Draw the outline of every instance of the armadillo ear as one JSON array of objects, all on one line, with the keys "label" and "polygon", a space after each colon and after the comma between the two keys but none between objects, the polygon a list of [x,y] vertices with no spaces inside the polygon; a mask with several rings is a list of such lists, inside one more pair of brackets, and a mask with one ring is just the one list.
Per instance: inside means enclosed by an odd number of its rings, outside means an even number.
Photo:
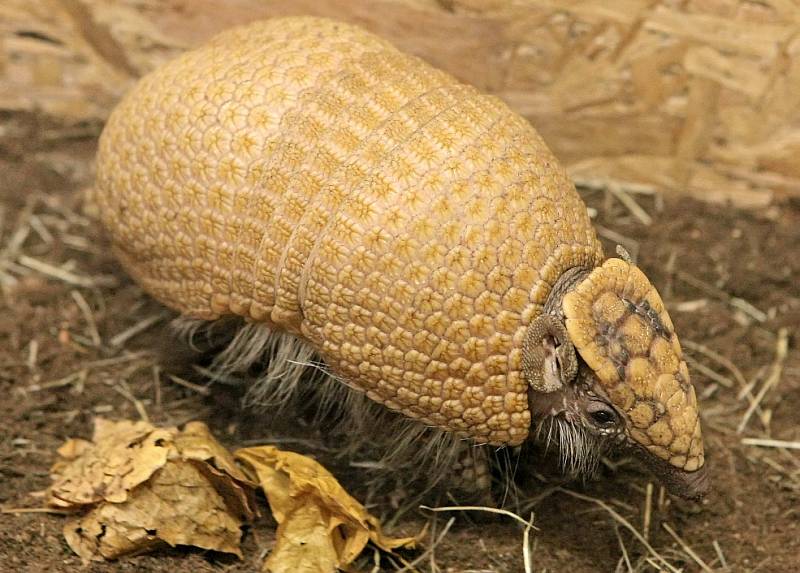
[{"label": "armadillo ear", "polygon": [[564,323],[554,316],[547,314],[542,314],[534,320],[528,328],[522,349],[522,372],[532,389],[539,392],[548,393],[556,391],[562,388],[564,384],[571,382],[575,378],[577,371],[577,362],[574,348],[570,340]]}]

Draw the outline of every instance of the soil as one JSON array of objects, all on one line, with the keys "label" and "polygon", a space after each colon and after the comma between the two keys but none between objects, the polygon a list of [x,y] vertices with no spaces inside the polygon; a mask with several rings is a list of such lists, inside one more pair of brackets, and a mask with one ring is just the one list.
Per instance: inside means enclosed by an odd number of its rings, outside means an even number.
[{"label": "soil", "polygon": [[[666,300],[688,356],[693,359],[692,374],[703,407],[704,435],[715,490],[700,504],[672,499],[655,486],[648,538],[654,553],[650,553],[607,509],[641,531],[649,476],[630,459],[608,460],[598,481],[563,486],[595,500],[576,499],[540,475],[525,480],[512,510],[534,511],[537,530],[532,533],[533,571],[659,571],[657,554],[677,570],[698,571],[703,569],[664,525],[672,529],[711,570],[791,572],[800,567],[800,451],[743,445],[745,436],[800,442],[800,355],[797,337],[800,311],[800,204],[784,203],[759,212],[744,212],[679,197],[634,196],[655,220],[646,226],[602,191],[586,191],[586,200],[597,212],[596,222],[604,237],[618,233]],[[224,387],[214,387],[208,397],[170,381],[170,365],[152,355],[157,350],[173,352],[160,333],[168,317],[117,266],[97,225],[81,213],[81,191],[91,184],[91,164],[100,125],[61,126],[33,115],[0,115],[0,283],[3,291],[0,334],[0,572],[79,571],[82,565],[63,540],[64,515],[20,509],[41,507],[56,449],[69,437],[90,437],[94,416],[137,419],[143,410],[157,424],[180,424],[193,419],[206,421],[225,444],[234,447],[265,436],[262,415],[241,409],[237,397]],[[507,519],[461,513],[433,552],[416,565],[419,571],[523,571],[522,528]],[[272,523],[266,518],[244,534],[244,560],[186,548],[167,549],[114,562],[91,564],[89,571],[201,572],[206,571],[257,571],[272,542]],[[335,452],[318,430],[290,421],[280,434],[269,431],[284,447],[313,452],[359,497],[369,496],[363,472]],[[402,502],[402,490],[393,487],[369,500],[371,510],[389,520]],[[414,506],[395,521],[392,532],[415,533],[433,514]],[[750,395],[757,395],[768,378],[774,382],[741,433],[736,432],[750,404],[740,384],[754,382]],[[113,338],[150,316],[157,324],[123,340]],[[786,328],[790,350],[784,360],[776,360],[780,330]],[[744,376],[739,379],[697,344],[732,362]],[[440,532],[451,515],[438,513],[435,531]],[[381,565],[390,572],[403,564],[384,559]],[[43,263],[66,270],[57,277]],[[614,253],[614,242],[606,241],[607,253]]]}]

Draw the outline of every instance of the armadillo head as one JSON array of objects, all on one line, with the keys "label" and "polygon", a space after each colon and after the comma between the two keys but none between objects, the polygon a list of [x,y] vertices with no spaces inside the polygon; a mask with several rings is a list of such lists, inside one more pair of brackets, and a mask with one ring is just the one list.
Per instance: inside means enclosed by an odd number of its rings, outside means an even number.
[{"label": "armadillo head", "polygon": [[[602,450],[584,444],[631,448],[673,492],[684,497],[695,498],[702,496],[708,488],[697,400],[673,325],[660,297],[646,277],[634,264],[618,259],[609,259],[601,266],[575,275],[556,297],[555,304],[531,325],[523,352],[523,367],[534,395],[531,405],[552,422],[557,420],[563,444],[583,443],[583,452]],[[580,457],[587,454],[573,448],[569,455]]]}]

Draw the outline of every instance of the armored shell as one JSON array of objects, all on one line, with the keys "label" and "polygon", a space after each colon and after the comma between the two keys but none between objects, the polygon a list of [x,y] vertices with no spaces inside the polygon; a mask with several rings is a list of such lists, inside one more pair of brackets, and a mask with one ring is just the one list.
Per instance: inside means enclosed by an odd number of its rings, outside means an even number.
[{"label": "armored shell", "polygon": [[[531,423],[527,384],[521,372],[521,348],[527,327],[540,312],[557,279],[571,267],[596,268],[604,258],[584,206],[566,175],[533,128],[495,97],[485,95],[356,27],[316,18],[292,18],[259,22],[226,32],[143,78],[114,111],[101,137],[94,200],[121,263],[155,298],[186,315],[211,320],[231,313],[295,335],[315,347],[335,375],[387,407],[431,425],[487,443],[516,445],[526,440]],[[574,322],[572,326],[592,358],[590,324]],[[599,357],[590,366],[606,367]]]}]

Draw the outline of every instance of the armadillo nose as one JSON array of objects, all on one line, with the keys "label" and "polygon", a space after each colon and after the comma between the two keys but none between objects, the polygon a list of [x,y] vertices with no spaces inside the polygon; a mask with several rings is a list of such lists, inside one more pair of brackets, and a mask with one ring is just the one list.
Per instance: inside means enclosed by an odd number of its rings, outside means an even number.
[{"label": "armadillo nose", "polygon": [[690,472],[681,470],[677,470],[664,480],[667,489],[673,494],[685,499],[696,500],[702,499],[710,490],[710,484],[709,473],[707,470],[707,465],[704,465],[697,470]]},{"label": "armadillo nose", "polygon": [[659,459],[651,455],[644,455],[640,458],[652,473],[668,490],[672,494],[685,499],[694,500],[701,500],[710,490],[710,480],[707,462],[694,471],[688,471],[675,466],[664,460]]},{"label": "armadillo nose", "polygon": [[662,467],[661,470],[656,472],[657,476],[671,494],[675,495],[682,498],[696,501],[701,499],[710,491],[710,481],[707,468],[707,464],[694,471],[687,471],[663,464],[668,467]]}]

